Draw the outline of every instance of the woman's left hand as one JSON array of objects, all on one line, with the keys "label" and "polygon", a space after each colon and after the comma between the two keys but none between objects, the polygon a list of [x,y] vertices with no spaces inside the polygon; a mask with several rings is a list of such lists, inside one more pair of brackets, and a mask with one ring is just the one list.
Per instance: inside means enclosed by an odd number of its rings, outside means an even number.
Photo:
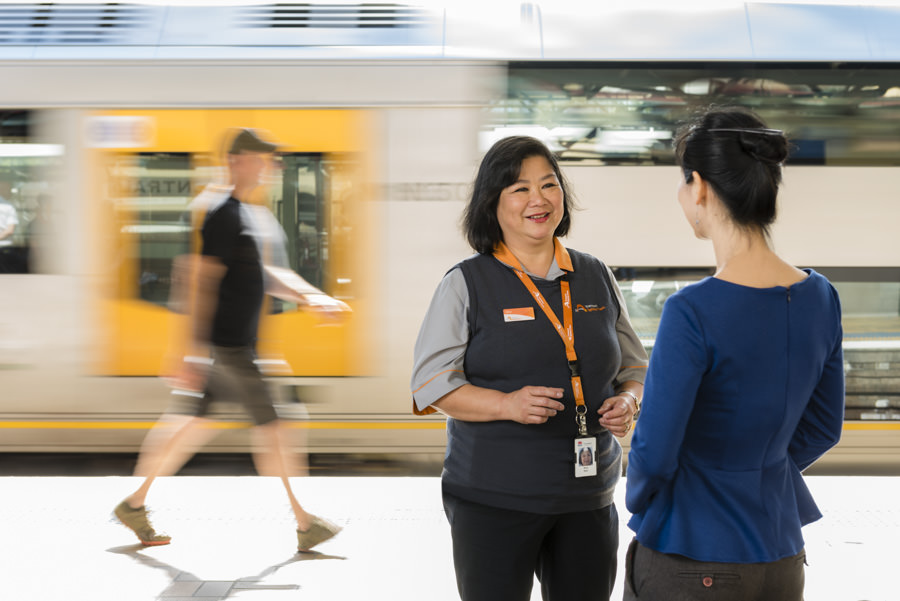
[{"label": "woman's left hand", "polygon": [[625,437],[632,427],[634,411],[632,403],[629,397],[622,395],[617,395],[606,399],[598,411],[600,425],[617,437]]}]

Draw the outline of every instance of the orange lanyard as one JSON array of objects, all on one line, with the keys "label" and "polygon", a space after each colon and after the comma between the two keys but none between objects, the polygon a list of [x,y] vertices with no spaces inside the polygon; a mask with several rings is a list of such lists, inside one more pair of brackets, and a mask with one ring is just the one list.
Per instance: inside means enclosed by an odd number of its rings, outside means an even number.
[{"label": "orange lanyard", "polygon": [[586,405],[584,399],[580,369],[575,349],[574,342],[573,314],[569,282],[564,275],[560,283],[563,303],[563,319],[562,324],[537,287],[525,271],[521,263],[512,253],[504,243],[500,242],[494,253],[495,257],[512,267],[515,274],[529,291],[555,328],[564,343],[576,406],[576,421],[579,427],[579,434],[583,436],[587,435],[586,422]]}]

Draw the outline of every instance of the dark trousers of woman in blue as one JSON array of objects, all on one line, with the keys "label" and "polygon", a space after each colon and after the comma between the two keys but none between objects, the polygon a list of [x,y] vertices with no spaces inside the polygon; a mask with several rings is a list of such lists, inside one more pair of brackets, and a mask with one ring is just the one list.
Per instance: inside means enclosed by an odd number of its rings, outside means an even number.
[{"label": "dark trousers of woman in blue", "polygon": [[803,601],[805,552],[773,562],[744,564],[734,563],[702,562],[678,555],[662,553],[648,548],[633,540],[630,545],[626,556],[624,601]]}]

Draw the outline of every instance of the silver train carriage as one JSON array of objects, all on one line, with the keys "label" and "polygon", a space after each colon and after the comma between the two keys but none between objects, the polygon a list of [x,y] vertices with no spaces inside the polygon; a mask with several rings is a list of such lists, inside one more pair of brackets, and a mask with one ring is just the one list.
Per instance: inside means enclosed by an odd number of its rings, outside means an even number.
[{"label": "silver train carriage", "polygon": [[[651,351],[662,304],[669,293],[710,273],[712,249],[689,236],[674,198],[678,177],[670,147],[676,124],[698,107],[720,102],[747,105],[790,136],[796,148],[787,167],[773,243],[794,264],[816,268],[834,281],[843,299],[847,380],[847,412],[843,441],[816,467],[852,473],[897,469],[900,462],[900,204],[900,44],[900,9],[877,5],[717,3],[714,10],[635,1],[626,8],[530,2],[469,6],[457,3],[388,4],[276,4],[250,1],[222,7],[132,3],[38,3],[0,5],[0,194],[19,222],[0,250],[0,450],[10,452],[133,452],[169,400],[162,374],[183,349],[181,314],[171,304],[172,260],[193,245],[188,203],[206,184],[221,179],[222,133],[235,126],[264,127],[282,144],[278,165],[257,201],[270,207],[285,227],[292,267],[355,309],[351,321],[326,327],[295,307],[271,301],[263,324],[259,355],[304,446],[315,453],[400,453],[409,456],[440,456],[445,442],[444,419],[412,417],[409,380],[415,335],[435,285],[449,267],[471,253],[460,234],[459,218],[481,153],[498,137],[520,132],[540,137],[557,152],[580,205],[567,245],[592,253],[615,268],[636,328]],[[224,406],[211,451],[244,451],[249,441],[241,412]]]}]

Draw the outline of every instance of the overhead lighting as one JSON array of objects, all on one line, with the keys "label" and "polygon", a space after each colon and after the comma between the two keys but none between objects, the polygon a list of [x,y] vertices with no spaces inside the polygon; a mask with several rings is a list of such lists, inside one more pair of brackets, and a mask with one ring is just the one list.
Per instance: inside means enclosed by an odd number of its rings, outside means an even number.
[{"label": "overhead lighting", "polygon": [[64,153],[64,145],[48,144],[12,143],[6,144],[0,142],[0,158],[21,157],[41,157],[62,156]]},{"label": "overhead lighting", "polygon": [[549,131],[546,127],[535,125],[522,125],[518,126],[506,126],[493,128],[493,131],[483,131],[479,133],[479,146],[482,151],[486,150],[499,140],[511,136],[528,136],[536,138],[549,145],[553,151],[550,141],[551,137]]},{"label": "overhead lighting", "polygon": [[655,282],[652,280],[636,280],[632,282],[631,289],[632,293],[639,294],[645,294],[649,292],[652,288]]}]

